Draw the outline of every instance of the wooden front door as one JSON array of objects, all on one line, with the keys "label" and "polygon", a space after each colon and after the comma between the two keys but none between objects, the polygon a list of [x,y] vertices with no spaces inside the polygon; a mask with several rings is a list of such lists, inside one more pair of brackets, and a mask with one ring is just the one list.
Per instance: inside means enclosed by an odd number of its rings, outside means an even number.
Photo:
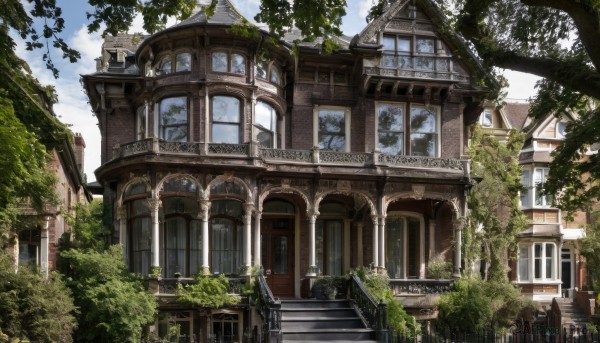
[{"label": "wooden front door", "polygon": [[294,296],[294,239],[293,220],[290,218],[264,218],[261,224],[261,257],[266,279],[269,286],[274,296]]}]

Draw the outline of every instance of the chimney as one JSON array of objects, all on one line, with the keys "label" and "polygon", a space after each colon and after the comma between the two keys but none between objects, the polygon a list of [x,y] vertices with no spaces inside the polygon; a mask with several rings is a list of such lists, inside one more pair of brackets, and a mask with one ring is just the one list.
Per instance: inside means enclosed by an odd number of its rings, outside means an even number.
[{"label": "chimney", "polygon": [[74,136],[75,147],[74,148],[75,155],[77,167],[79,171],[79,172],[83,174],[84,162],[84,152],[86,145],[84,140],[80,133],[75,133]]}]

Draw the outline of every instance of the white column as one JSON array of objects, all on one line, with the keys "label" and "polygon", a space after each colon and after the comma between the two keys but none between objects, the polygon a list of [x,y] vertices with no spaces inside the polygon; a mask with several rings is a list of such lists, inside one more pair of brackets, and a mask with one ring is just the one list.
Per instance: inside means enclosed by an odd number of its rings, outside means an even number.
[{"label": "white column", "polygon": [[429,261],[430,261],[434,258],[436,253],[435,248],[435,235],[436,223],[431,220],[430,219],[429,232],[430,230],[429,241]]},{"label": "white column", "polygon": [[419,278],[424,280],[425,276],[425,253],[424,249],[425,245],[425,226],[424,222],[421,222],[420,224],[419,255]]},{"label": "white column", "polygon": [[48,277],[49,269],[49,245],[48,230],[50,225],[50,221],[54,218],[51,216],[44,216],[44,226],[41,230],[40,249],[40,268],[42,275],[46,278]]},{"label": "white column", "polygon": [[251,241],[252,243],[251,234],[251,225],[252,213],[255,205],[247,203],[248,204],[244,204],[244,212],[243,218],[244,228],[244,264],[247,274],[250,273],[250,268],[252,263],[251,254]]},{"label": "white column", "polygon": [[454,263],[454,268],[453,277],[458,278],[462,276],[460,271],[461,267],[462,251],[462,238],[463,218],[459,218],[454,221],[455,240]]},{"label": "white column", "polygon": [[210,274],[209,257],[209,222],[211,202],[208,200],[200,200],[200,215],[202,222],[202,269],[205,274]]},{"label": "white column", "polygon": [[161,201],[158,199],[150,199],[149,202],[151,207],[152,213],[152,244],[151,248],[152,256],[152,261],[151,266],[154,268],[160,268],[159,235],[159,209],[161,205]]},{"label": "white column", "polygon": [[352,223],[351,219],[344,219],[343,244],[343,271],[346,271],[350,269],[351,261],[351,227]]},{"label": "white column", "polygon": [[261,220],[262,212],[256,210],[255,215],[255,224],[254,247],[254,265],[257,269],[260,268],[261,264]]},{"label": "white column", "polygon": [[385,265],[385,232],[385,225],[386,217],[382,215],[379,219],[380,222],[379,227],[379,267],[383,270],[385,270],[386,266]]},{"label": "white column", "polygon": [[371,218],[373,223],[373,245],[372,243],[373,249],[372,264],[375,269],[379,266],[379,226],[378,217],[372,214]]},{"label": "white column", "polygon": [[311,211],[308,215],[309,215],[309,264],[307,276],[317,276],[316,255],[316,245],[315,235],[316,227],[315,229],[316,223],[316,219],[319,213],[315,211]]}]

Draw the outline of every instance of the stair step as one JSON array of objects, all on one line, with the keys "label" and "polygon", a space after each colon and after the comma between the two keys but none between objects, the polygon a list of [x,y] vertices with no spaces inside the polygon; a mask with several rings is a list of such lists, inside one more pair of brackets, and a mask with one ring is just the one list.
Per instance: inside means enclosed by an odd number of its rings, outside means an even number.
[{"label": "stair step", "polygon": [[286,319],[281,321],[283,331],[303,329],[364,329],[365,327],[361,319],[357,317],[351,318],[352,317],[342,318],[316,317],[298,317],[300,318]]},{"label": "stair step", "polygon": [[304,330],[299,329],[297,330],[283,330],[283,341],[300,341],[304,342],[311,341],[342,341],[346,342],[351,341],[370,341],[374,330],[368,329],[312,329]]},{"label": "stair step", "polygon": [[349,300],[330,300],[326,301],[320,300],[281,300],[282,309],[301,308],[351,308]]},{"label": "stair step", "polygon": [[323,308],[325,309],[282,309],[282,319],[294,318],[303,317],[320,317],[339,318],[356,317],[356,313],[354,309],[349,308],[331,309]]}]

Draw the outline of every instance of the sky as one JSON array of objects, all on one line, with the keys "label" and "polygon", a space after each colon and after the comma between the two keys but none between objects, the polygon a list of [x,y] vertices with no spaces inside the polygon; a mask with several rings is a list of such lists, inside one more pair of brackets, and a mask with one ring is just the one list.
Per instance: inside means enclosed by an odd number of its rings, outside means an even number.
[{"label": "sky", "polygon": [[[58,103],[54,106],[54,110],[60,120],[69,126],[73,132],[81,133],[86,143],[84,169],[88,182],[96,181],[94,172],[100,165],[100,152],[101,138],[96,118],[92,111],[80,81],[80,75],[90,74],[96,72],[96,63],[94,59],[101,55],[102,38],[99,33],[88,34],[86,12],[91,10],[87,2],[83,0],[58,0],[56,5],[62,8],[66,26],[62,36],[69,45],[81,53],[81,58],[78,62],[73,64],[61,58],[61,54],[56,50],[51,50],[51,55],[55,64],[60,70],[60,75],[59,79],[54,79],[51,72],[46,69],[41,57],[44,51],[40,50],[33,52],[26,51],[24,42],[18,38],[14,37],[17,44],[17,55],[24,59],[29,65],[34,75],[43,85],[54,85],[58,96]],[[534,85],[539,78],[531,75],[505,70],[504,74],[510,84],[506,101],[525,101],[535,94]],[[366,24],[365,18],[373,0],[348,0],[347,14],[344,18],[342,28],[345,35],[353,36],[359,33]],[[260,0],[231,0],[243,16],[251,21],[258,10]],[[137,17],[129,32],[143,32],[141,17]]]}]

